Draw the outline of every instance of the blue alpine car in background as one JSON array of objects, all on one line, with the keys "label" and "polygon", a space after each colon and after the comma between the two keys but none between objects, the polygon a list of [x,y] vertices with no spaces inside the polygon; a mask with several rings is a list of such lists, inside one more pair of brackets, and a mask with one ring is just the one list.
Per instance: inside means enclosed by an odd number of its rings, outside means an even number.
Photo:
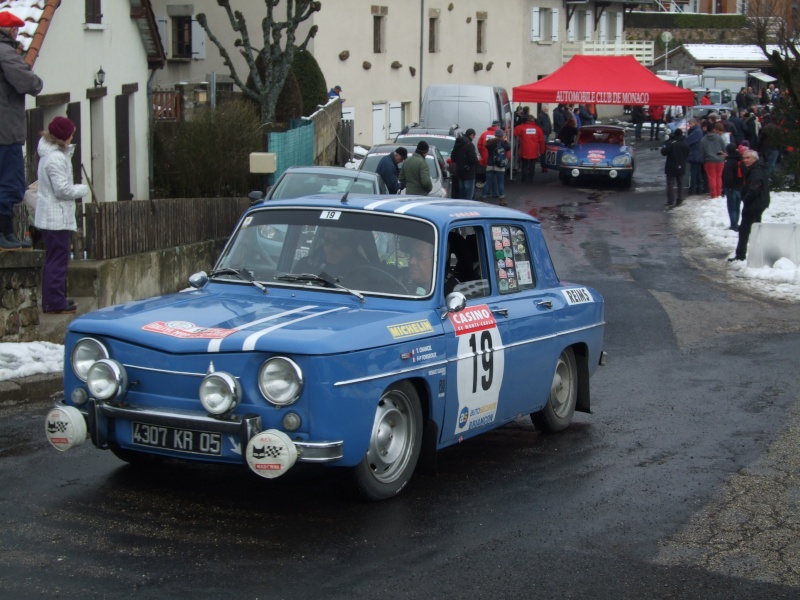
[{"label": "blue alpine car in background", "polygon": [[549,168],[557,169],[562,182],[565,186],[575,181],[596,180],[614,181],[625,187],[631,186],[635,169],[634,149],[626,143],[626,132],[623,127],[606,125],[591,125],[580,128],[575,143],[569,147],[557,139],[547,143],[545,153],[545,165]]},{"label": "blue alpine car in background", "polygon": [[374,501],[394,496],[406,486],[419,462],[433,465],[436,451],[499,427],[527,414],[541,431],[559,431],[569,426],[575,411],[590,412],[590,377],[603,362],[604,302],[596,289],[558,280],[538,220],[524,213],[473,201],[406,196],[345,196],[262,201],[245,212],[212,271],[192,274],[190,290],[97,310],[71,321],[65,340],[65,399],[46,415],[46,435],[55,449],[69,450],[89,438],[97,448],[109,450],[124,461],[155,468],[162,459],[174,458],[242,466],[267,479],[278,477],[299,463],[340,467],[363,496]]}]

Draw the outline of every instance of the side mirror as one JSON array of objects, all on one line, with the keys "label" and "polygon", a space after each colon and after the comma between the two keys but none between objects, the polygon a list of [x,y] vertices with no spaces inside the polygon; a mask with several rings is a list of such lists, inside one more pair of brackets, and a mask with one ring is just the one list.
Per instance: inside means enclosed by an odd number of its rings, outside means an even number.
[{"label": "side mirror", "polygon": [[205,271],[201,271],[190,276],[188,281],[189,281],[190,286],[196,289],[199,289],[205,286],[208,281],[208,276]]},{"label": "side mirror", "polygon": [[254,190],[256,191],[251,191],[248,195],[251,204],[255,204],[262,201],[265,197],[264,193],[259,190]]},{"label": "side mirror", "polygon": [[446,309],[440,316],[443,321],[449,313],[460,312],[466,307],[466,298],[463,293],[454,291],[447,295],[445,300],[446,304]]}]

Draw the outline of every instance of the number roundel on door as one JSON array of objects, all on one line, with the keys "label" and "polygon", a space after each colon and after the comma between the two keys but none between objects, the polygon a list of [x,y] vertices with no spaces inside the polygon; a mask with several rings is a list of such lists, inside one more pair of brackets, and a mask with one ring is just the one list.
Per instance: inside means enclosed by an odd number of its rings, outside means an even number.
[{"label": "number roundel on door", "polygon": [[502,339],[492,312],[486,304],[467,308],[457,313],[450,313],[449,317],[458,336],[457,391],[459,405],[455,433],[460,434],[474,428],[483,426],[493,422],[498,408],[499,396],[504,374],[504,353]]}]

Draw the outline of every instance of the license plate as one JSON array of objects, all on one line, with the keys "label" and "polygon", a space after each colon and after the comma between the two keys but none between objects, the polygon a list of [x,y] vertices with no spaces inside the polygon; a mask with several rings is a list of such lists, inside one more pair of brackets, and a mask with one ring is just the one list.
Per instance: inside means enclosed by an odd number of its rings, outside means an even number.
[{"label": "license plate", "polygon": [[166,449],[179,452],[219,456],[222,448],[222,435],[218,433],[191,430],[133,422],[132,427],[132,442],[136,445],[152,448]]}]

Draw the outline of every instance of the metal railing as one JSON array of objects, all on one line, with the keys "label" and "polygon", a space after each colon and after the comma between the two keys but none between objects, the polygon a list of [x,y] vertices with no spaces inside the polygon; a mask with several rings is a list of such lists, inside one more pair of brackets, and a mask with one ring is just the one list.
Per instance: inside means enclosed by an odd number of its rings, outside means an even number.
[{"label": "metal railing", "polygon": [[573,55],[593,55],[612,56],[633,55],[642,65],[651,66],[654,61],[654,41],[629,41],[615,42],[583,41],[581,42],[566,42],[562,44],[562,63],[566,63]]}]

